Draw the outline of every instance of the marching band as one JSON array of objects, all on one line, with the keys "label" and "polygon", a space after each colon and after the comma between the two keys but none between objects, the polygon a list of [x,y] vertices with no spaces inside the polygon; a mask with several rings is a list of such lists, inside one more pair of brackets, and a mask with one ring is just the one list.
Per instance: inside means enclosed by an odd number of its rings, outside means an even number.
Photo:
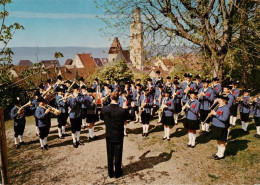
[{"label": "marching band", "polygon": [[[196,146],[196,131],[200,129],[200,134],[209,134],[210,124],[212,122],[211,132],[212,138],[217,140],[218,150],[213,156],[215,160],[223,159],[226,145],[231,127],[236,127],[237,113],[239,110],[243,132],[247,132],[248,123],[250,114],[253,116],[257,132],[254,137],[260,138],[260,99],[259,94],[254,97],[250,97],[251,89],[243,89],[243,96],[240,96],[239,81],[231,82],[227,82],[221,85],[218,78],[208,79],[201,79],[199,74],[192,81],[192,74],[184,73],[184,80],[180,83],[178,75],[173,78],[168,76],[165,82],[161,75],[160,71],[156,71],[156,76],[152,79],[147,80],[146,84],[142,84],[140,79],[130,82],[125,82],[123,87],[121,87],[118,79],[113,79],[113,84],[111,84],[111,79],[107,78],[105,84],[101,84],[97,77],[89,89],[84,82],[84,77],[72,82],[68,80],[64,81],[60,75],[57,78],[57,82],[53,84],[51,79],[48,79],[46,85],[40,84],[38,91],[34,93],[34,99],[22,107],[20,98],[16,98],[14,102],[14,106],[10,113],[11,117],[14,121],[14,127],[15,147],[18,148],[23,144],[23,136],[26,120],[26,106],[33,112],[35,118],[36,130],[36,135],[39,136],[41,149],[48,150],[47,139],[51,125],[51,114],[56,115],[58,124],[58,133],[59,139],[64,139],[66,126],[69,122],[71,126],[71,132],[74,149],[84,144],[80,139],[80,135],[81,129],[88,128],[89,134],[89,140],[95,140],[99,137],[94,135],[94,126],[96,122],[103,118],[101,111],[102,108],[108,106],[111,102],[110,96],[112,92],[118,92],[121,96],[118,102],[119,106],[126,110],[127,120],[134,120],[134,123],[142,123],[143,127],[142,137],[148,137],[151,118],[158,114],[158,122],[164,125],[164,135],[161,139],[170,141],[170,128],[178,124],[179,120],[183,118],[183,125],[188,131],[189,140],[188,147],[193,148]],[[127,136],[127,122],[126,120],[124,127],[124,135]]]}]

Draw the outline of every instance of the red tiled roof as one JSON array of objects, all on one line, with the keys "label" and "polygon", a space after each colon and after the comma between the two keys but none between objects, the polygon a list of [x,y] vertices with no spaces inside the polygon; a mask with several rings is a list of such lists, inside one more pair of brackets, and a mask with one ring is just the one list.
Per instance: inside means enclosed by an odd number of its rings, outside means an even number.
[{"label": "red tiled roof", "polygon": [[25,66],[30,67],[34,64],[29,60],[20,60],[19,64],[17,65],[20,66]]},{"label": "red tiled roof", "polygon": [[90,55],[92,54],[88,54],[82,53],[84,54],[78,54],[79,57],[83,64],[87,70],[91,71],[95,72],[94,71],[98,66],[94,60],[94,58]]},{"label": "red tiled roof", "polygon": [[64,65],[72,65],[73,61],[72,59],[68,59],[66,60]]},{"label": "red tiled roof", "polygon": [[122,51],[122,48],[118,38],[116,36],[113,41],[109,50],[109,54],[116,54],[120,51]]}]

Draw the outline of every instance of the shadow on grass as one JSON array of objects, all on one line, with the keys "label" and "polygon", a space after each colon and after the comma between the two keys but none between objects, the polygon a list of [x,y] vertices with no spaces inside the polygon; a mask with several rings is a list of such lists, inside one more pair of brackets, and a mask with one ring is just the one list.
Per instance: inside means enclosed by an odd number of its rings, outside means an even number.
[{"label": "shadow on grass", "polygon": [[[246,135],[248,135],[248,133],[244,132],[245,131],[240,128],[233,128],[230,133],[229,136],[230,134],[230,138],[231,140],[238,139],[236,138],[242,137]],[[255,129],[255,125],[253,124],[249,124],[247,130],[250,131]]]},{"label": "shadow on grass", "polygon": [[251,141],[247,140],[233,140],[235,141],[230,141],[227,143],[226,150],[226,156],[234,156],[240,151],[246,150],[248,147],[248,143]]},{"label": "shadow on grass", "polygon": [[158,155],[159,156],[146,157],[146,156],[150,151],[149,149],[148,151],[143,154],[143,155],[139,157],[140,160],[136,162],[132,163],[129,164],[123,167],[124,172],[123,176],[141,171],[145,169],[150,169],[154,167],[156,165],[160,163],[168,161],[171,159],[173,151],[172,150],[168,153],[164,152]]},{"label": "shadow on grass", "polygon": [[202,134],[200,135],[196,138],[196,142],[199,144],[203,144],[208,143],[211,139],[210,135],[212,134],[210,133],[206,134]]},{"label": "shadow on grass", "polygon": [[187,134],[188,133],[186,128],[177,128],[175,132],[170,135],[170,138],[174,137],[178,137],[178,138],[183,136]]}]

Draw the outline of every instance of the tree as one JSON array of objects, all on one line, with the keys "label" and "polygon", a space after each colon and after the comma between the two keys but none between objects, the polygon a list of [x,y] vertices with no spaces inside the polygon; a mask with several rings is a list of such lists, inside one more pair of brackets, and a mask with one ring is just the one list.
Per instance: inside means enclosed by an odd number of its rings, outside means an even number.
[{"label": "tree", "polygon": [[111,79],[111,80],[118,79],[122,86],[125,81],[129,81],[133,78],[133,74],[132,71],[128,68],[127,64],[123,61],[119,61],[105,66],[103,68],[99,68],[94,74],[90,76],[89,81],[93,81],[95,78],[99,78],[101,82],[105,82],[108,77],[112,78]]},{"label": "tree", "polygon": [[10,108],[11,105],[13,100],[13,97],[18,95],[19,89],[15,84],[14,86],[11,80],[11,76],[10,72],[13,66],[11,62],[12,62],[12,57],[13,53],[11,49],[11,48],[8,47],[8,43],[12,40],[13,36],[17,30],[25,29],[24,28],[24,27],[18,23],[14,23],[9,25],[6,24],[6,20],[9,15],[9,13],[6,9],[7,4],[11,3],[11,0],[1,0],[0,3],[1,8],[0,17],[0,46],[1,44],[0,53],[0,103],[0,107],[6,108]]},{"label": "tree", "polygon": [[[138,7],[140,10],[143,18],[144,32],[146,36],[146,40],[158,43],[159,44],[169,45],[175,38],[183,38],[186,44],[192,44],[200,47],[209,60],[208,60],[208,65],[212,66],[212,75],[222,78],[223,68],[222,70],[223,63],[228,52],[233,45],[239,41],[239,27],[234,20],[238,15],[241,9],[250,2],[247,0],[199,0],[195,1],[189,0],[135,0],[131,1],[125,0],[101,0],[97,2],[98,6],[105,8],[105,18],[100,18],[106,23],[107,27],[115,27],[118,34],[121,29],[121,33],[124,34],[129,24],[132,20],[131,16],[133,8]],[[251,15],[256,10],[259,4],[257,1],[250,1],[253,5],[250,10]]]}]

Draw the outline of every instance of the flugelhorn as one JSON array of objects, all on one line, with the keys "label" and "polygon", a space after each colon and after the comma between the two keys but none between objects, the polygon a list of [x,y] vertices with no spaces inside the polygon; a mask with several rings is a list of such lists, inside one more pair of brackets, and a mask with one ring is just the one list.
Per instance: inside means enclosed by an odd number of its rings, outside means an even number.
[{"label": "flugelhorn", "polygon": [[46,109],[51,108],[51,111],[50,112],[57,116],[61,114],[61,110],[59,110],[47,104],[46,106],[45,104],[45,107]]}]

